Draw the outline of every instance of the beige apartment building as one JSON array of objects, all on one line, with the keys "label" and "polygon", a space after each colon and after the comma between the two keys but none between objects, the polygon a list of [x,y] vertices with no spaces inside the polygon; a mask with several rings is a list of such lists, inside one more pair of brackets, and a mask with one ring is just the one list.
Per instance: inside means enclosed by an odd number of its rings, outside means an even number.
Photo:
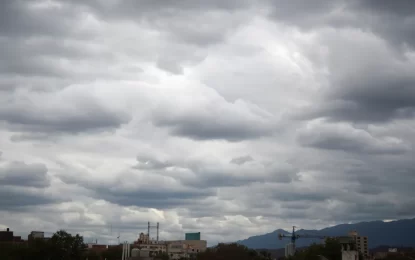
[{"label": "beige apartment building", "polygon": [[207,240],[182,240],[166,241],[162,241],[150,240],[148,234],[141,233],[136,241],[133,246],[133,250],[135,248],[139,250],[141,255],[145,255],[150,257],[156,255],[160,253],[167,253],[171,259],[176,260],[174,259],[186,258],[193,254],[196,254],[200,252],[204,252],[207,248]]},{"label": "beige apartment building", "polygon": [[361,253],[366,257],[370,256],[369,255],[368,244],[368,237],[366,236],[359,236],[359,235],[357,231],[351,231],[350,233],[349,231],[349,236],[353,237],[355,241],[357,251]]},{"label": "beige apartment building", "polygon": [[206,250],[207,246],[207,241],[205,240],[179,240],[175,241],[166,241],[167,248],[167,252],[170,258],[171,259],[175,259],[186,258],[193,254],[196,254],[200,252],[204,252]]}]

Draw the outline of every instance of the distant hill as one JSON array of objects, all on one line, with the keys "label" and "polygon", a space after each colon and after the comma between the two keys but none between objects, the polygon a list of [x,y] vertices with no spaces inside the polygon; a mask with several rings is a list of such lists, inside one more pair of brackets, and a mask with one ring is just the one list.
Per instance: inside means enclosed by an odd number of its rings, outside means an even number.
[{"label": "distant hill", "polygon": [[[415,217],[414,219],[400,220],[388,222],[379,221],[363,222],[352,224],[343,224],[318,230],[298,230],[297,233],[302,234],[326,236],[338,236],[347,235],[348,231],[355,230],[362,236],[368,236],[368,244],[370,249],[384,245],[400,247],[415,247]],[[289,239],[285,238],[282,240],[278,240],[278,233],[290,234],[291,233],[281,229],[279,229],[270,233],[251,237],[235,242],[251,248],[257,249],[261,248],[274,249],[284,248],[287,243],[289,243]],[[299,238],[296,243],[296,247],[303,247],[308,246],[313,243],[318,243],[323,242],[319,239]]]}]

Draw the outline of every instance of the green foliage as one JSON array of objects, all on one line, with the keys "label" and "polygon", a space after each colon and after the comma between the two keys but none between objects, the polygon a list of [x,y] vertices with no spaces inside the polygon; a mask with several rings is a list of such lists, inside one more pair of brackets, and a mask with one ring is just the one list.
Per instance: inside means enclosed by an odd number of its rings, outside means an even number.
[{"label": "green foliage", "polygon": [[265,251],[258,253],[257,251],[238,244],[235,243],[231,244],[218,244],[216,247],[207,249],[206,251],[198,254],[196,258],[198,260],[234,260],[232,259],[239,260],[267,260],[271,259],[270,254]]},{"label": "green foliage", "polygon": [[164,253],[160,251],[159,253],[155,258],[155,259],[160,260],[169,260],[169,255],[166,253]]},{"label": "green foliage", "polygon": [[[109,247],[107,250],[102,253],[102,257],[103,259],[112,260],[119,260],[121,258],[122,252],[122,248],[119,246],[112,246],[114,247]],[[89,257],[88,260],[90,260]]]},{"label": "green foliage", "polygon": [[4,243],[0,244],[0,259],[5,260],[78,260],[82,259],[85,252],[85,245],[82,236],[77,235],[73,236],[62,230],[55,233],[50,240],[38,239],[31,240],[26,243],[20,243],[16,244]]},{"label": "green foliage", "polygon": [[329,260],[340,260],[342,259],[341,252],[341,244],[335,239],[327,239],[325,244],[313,244],[300,252],[296,252],[296,254],[288,259],[291,260],[319,260],[321,255],[322,256],[323,256]]}]

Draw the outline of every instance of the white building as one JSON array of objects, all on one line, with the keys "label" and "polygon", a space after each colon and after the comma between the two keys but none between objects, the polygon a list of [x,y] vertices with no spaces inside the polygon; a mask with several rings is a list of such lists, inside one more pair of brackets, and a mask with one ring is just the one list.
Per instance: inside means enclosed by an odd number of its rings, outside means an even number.
[{"label": "white building", "polygon": [[31,232],[28,237],[29,240],[34,239],[44,239],[44,232],[40,231],[31,231]]}]

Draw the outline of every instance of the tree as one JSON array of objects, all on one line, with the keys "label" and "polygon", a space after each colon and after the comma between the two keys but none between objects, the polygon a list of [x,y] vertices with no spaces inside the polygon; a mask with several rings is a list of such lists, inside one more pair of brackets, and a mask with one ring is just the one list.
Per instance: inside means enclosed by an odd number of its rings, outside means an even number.
[{"label": "tree", "polygon": [[198,253],[195,259],[200,260],[266,260],[270,259],[270,254],[267,252],[258,253],[257,251],[235,243],[230,244],[218,244],[216,247],[207,249],[205,252]]},{"label": "tree", "polygon": [[160,251],[156,257],[155,258],[155,259],[160,260],[169,260],[169,255],[167,253],[163,252]]},{"label": "tree", "polygon": [[341,260],[342,258],[341,249],[341,245],[338,240],[334,239],[327,239],[325,244],[313,244],[307,248],[300,252],[298,252],[293,256],[288,259],[291,260],[319,260],[321,255],[322,256],[323,256],[330,260]]},{"label": "tree", "polygon": [[119,246],[110,246],[107,250],[102,253],[102,257],[103,259],[112,260],[119,260],[121,258],[122,252],[122,248]]},{"label": "tree", "polygon": [[51,248],[52,259],[71,260],[80,259],[84,252],[86,248],[86,246],[83,241],[83,237],[78,234],[74,236],[70,234],[63,230],[59,230],[54,234],[50,240]]}]

